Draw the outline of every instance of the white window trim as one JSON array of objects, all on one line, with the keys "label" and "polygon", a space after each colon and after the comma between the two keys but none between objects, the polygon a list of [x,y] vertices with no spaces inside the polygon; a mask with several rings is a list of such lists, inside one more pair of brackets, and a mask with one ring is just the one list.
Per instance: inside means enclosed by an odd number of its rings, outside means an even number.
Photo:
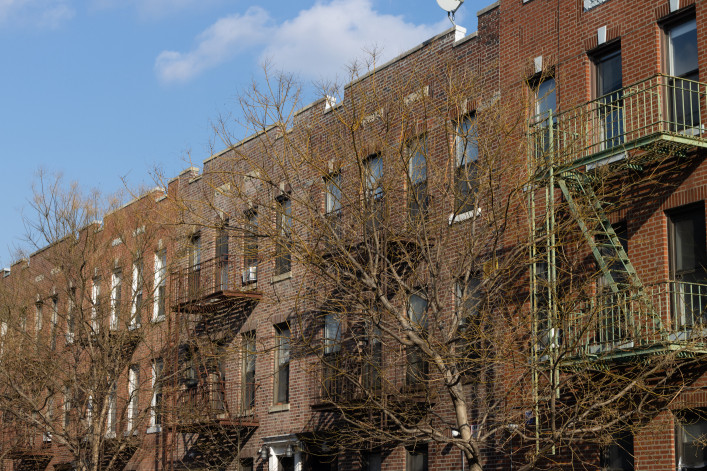
[{"label": "white window trim", "polygon": [[111,276],[111,295],[110,318],[109,322],[111,330],[117,330],[118,326],[118,314],[120,306],[117,305],[117,294],[119,287],[121,290],[121,300],[122,298],[122,271],[114,271]]},{"label": "white window trim", "polygon": [[135,425],[135,421],[137,417],[139,396],[138,398],[139,376],[139,370],[137,365],[133,365],[129,368],[128,377],[128,393],[127,416],[126,427],[127,431],[132,431]]},{"label": "white window trim", "polygon": [[[155,433],[161,431],[161,424],[156,424],[156,419],[157,415],[155,410],[157,406],[157,386],[161,391],[161,386],[158,380],[158,376],[161,372],[163,365],[161,357],[153,360],[151,366],[151,384],[152,390],[150,414],[150,425],[146,433]],[[158,373],[157,368],[158,363],[160,366],[160,372]]]},{"label": "white window trim", "polygon": [[[162,250],[155,253],[154,266],[154,289],[153,310],[152,321],[156,322],[164,320],[166,313],[162,315],[159,314],[159,304],[163,301],[158,294],[159,292],[159,287],[164,286],[166,290],[166,250]],[[166,298],[166,292],[165,293]]]},{"label": "white window trim", "polygon": [[132,264],[132,275],[131,286],[132,290],[131,311],[131,316],[129,325],[129,329],[135,329],[141,326],[137,319],[138,309],[137,303],[138,295],[142,293],[142,287],[139,282],[140,274],[140,266],[141,260],[138,260]]},{"label": "white window trim", "polygon": [[482,211],[481,207],[479,207],[460,214],[451,213],[448,218],[448,223],[450,226],[456,223],[460,223],[469,219],[475,218],[481,215]]},{"label": "white window trim", "polygon": [[97,309],[100,293],[100,280],[94,279],[92,283],[91,298],[92,305],[91,306],[91,325],[94,334],[98,334],[100,328],[98,316],[98,309]]}]

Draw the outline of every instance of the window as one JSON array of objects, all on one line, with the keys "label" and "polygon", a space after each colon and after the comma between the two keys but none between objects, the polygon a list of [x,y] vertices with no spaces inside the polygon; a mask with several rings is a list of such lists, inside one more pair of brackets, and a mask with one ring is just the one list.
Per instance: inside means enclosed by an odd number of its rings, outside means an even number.
[{"label": "window", "polygon": [[705,225],[704,204],[698,204],[679,209],[669,214],[668,234],[670,266],[671,277],[674,281],[673,308],[676,325],[683,327],[690,327],[696,324],[707,322],[704,306],[707,302],[707,250],[705,246]]},{"label": "window", "polygon": [[100,329],[100,296],[101,286],[99,278],[94,278],[92,283],[91,302],[91,323],[92,333],[97,334]]},{"label": "window", "polygon": [[108,401],[107,419],[106,430],[106,437],[116,437],[117,421],[117,387],[116,383],[113,383],[110,388],[109,394],[107,399]]},{"label": "window", "polygon": [[363,464],[362,469],[364,471],[381,471],[382,467],[382,456],[380,452],[376,451],[370,452],[364,452],[362,459]]},{"label": "window", "polygon": [[416,447],[407,447],[406,460],[406,471],[428,471],[428,444],[418,444]]},{"label": "window", "polygon": [[42,327],[43,309],[43,303],[38,301],[35,305],[35,316],[36,314],[35,323],[35,334],[38,340],[39,339]]},{"label": "window", "polygon": [[153,321],[159,321],[165,319],[166,309],[166,250],[161,250],[155,254],[154,267],[154,279],[155,289],[153,307]]},{"label": "window", "polygon": [[274,404],[280,404],[289,403],[289,383],[290,361],[290,327],[285,323],[275,326],[276,343],[275,356],[275,369],[276,371],[274,385]]},{"label": "window", "polygon": [[282,196],[276,202],[276,226],[278,240],[276,246],[275,275],[281,275],[291,271],[291,259],[292,215],[291,201],[287,196]]},{"label": "window", "polygon": [[455,204],[454,213],[455,215],[467,213],[475,209],[478,184],[477,172],[478,160],[478,136],[475,117],[469,114],[458,123],[455,147]]},{"label": "window", "polygon": [[603,450],[601,458],[601,465],[602,471],[634,471],[634,441],[633,436],[629,431],[613,436],[613,442]]},{"label": "window", "polygon": [[323,347],[324,354],[322,374],[323,396],[331,398],[341,394],[342,390],[342,377],[340,369],[341,331],[341,319],[338,313],[327,313],[324,318]]},{"label": "window", "polygon": [[141,319],[143,299],[143,262],[141,258],[139,258],[133,263],[132,272],[132,288],[133,296],[131,310],[130,328],[138,328],[141,324]]},{"label": "window", "polygon": [[253,459],[251,458],[247,458],[245,459],[241,459],[240,464],[239,471],[254,471],[254,466]]},{"label": "window", "polygon": [[367,347],[364,353],[363,376],[362,380],[363,386],[368,392],[381,391],[382,352],[381,332],[379,328],[370,323],[366,324],[366,335]]},{"label": "window", "polygon": [[339,352],[341,348],[341,320],[339,315],[335,313],[329,313],[325,315],[324,338],[324,354],[330,354]]},{"label": "window", "polygon": [[128,393],[127,416],[127,430],[130,431],[135,427],[139,409],[139,365],[131,365],[128,372]]},{"label": "window", "polygon": [[69,344],[73,343],[74,339],[75,325],[76,320],[75,317],[75,308],[76,290],[75,286],[70,288],[67,310],[67,319],[66,342]]},{"label": "window", "polygon": [[152,361],[152,366],[151,371],[152,375],[151,379],[152,391],[153,391],[151,403],[150,426],[155,430],[161,426],[162,420],[162,401],[163,397],[162,388],[162,380],[163,362],[162,358],[157,358]]},{"label": "window", "polygon": [[[417,346],[407,347],[407,373],[406,377],[408,385],[416,385],[427,380],[429,369],[428,361],[423,357],[423,351]],[[418,335],[423,337],[427,335],[428,324],[427,313],[427,300],[419,294],[414,294],[409,297],[408,304],[408,314],[412,329]]]},{"label": "window", "polygon": [[118,323],[122,301],[122,270],[115,270],[111,276],[111,307],[109,324],[111,330],[116,330],[118,327]]},{"label": "window", "polygon": [[218,290],[223,291],[227,290],[229,287],[229,275],[228,271],[229,265],[229,236],[227,230],[228,220],[225,220],[224,225],[218,229],[216,240],[217,273],[216,271],[217,281],[216,286]]},{"label": "window", "polygon": [[71,418],[72,400],[72,395],[71,390],[69,386],[64,386],[63,410],[63,424],[64,428],[69,427]]},{"label": "window", "polygon": [[669,114],[673,131],[682,132],[697,131],[700,121],[699,87],[695,81],[699,80],[698,56],[696,20],[693,18],[682,23],[673,25],[666,31],[668,42],[668,74],[675,77],[669,80],[670,93],[668,98]]},{"label": "window", "polygon": [[253,211],[249,211],[246,215],[247,220],[244,237],[244,246],[243,250],[244,258],[243,263],[244,267],[243,278],[242,280],[244,285],[257,281],[258,251],[258,241],[257,237],[258,223],[257,212]]},{"label": "window", "polygon": [[369,217],[367,219],[367,228],[370,230],[378,228],[383,221],[384,213],[383,164],[382,157],[378,154],[374,154],[368,158],[365,164],[365,193],[366,204],[368,204]]},{"label": "window", "polygon": [[50,346],[52,350],[56,350],[56,341],[58,325],[58,308],[59,302],[57,296],[53,296],[51,299],[51,306],[52,310],[50,322],[51,326],[51,333]]},{"label": "window", "polygon": [[408,167],[408,174],[410,186],[408,197],[408,207],[411,220],[416,221],[427,213],[428,206],[428,192],[427,177],[428,169],[427,160],[426,137],[422,136],[408,143],[409,162]]},{"label": "window", "polygon": [[584,2],[584,11],[586,11],[599,5],[607,1],[608,0],[583,0]]},{"label": "window", "polygon": [[596,112],[599,113],[597,117],[600,127],[598,136],[600,149],[610,149],[623,143],[624,139],[622,73],[621,53],[620,48],[601,55],[595,58],[595,72],[597,104]]},{"label": "window", "polygon": [[198,297],[200,294],[200,282],[201,260],[201,235],[197,232],[190,237],[188,244],[188,296],[192,299]]},{"label": "window", "polygon": [[701,409],[685,411],[679,413],[676,421],[675,436],[675,452],[677,471],[695,471],[707,469],[707,447],[704,446],[704,438],[707,433],[707,421],[705,417],[705,410]]},{"label": "window", "polygon": [[242,391],[243,397],[243,411],[247,412],[253,410],[255,406],[256,375],[256,340],[255,331],[247,332],[243,337],[243,387]]},{"label": "window", "polygon": [[325,177],[325,195],[326,217],[329,224],[329,228],[332,234],[336,236],[341,236],[342,199],[342,176],[340,172],[336,172]]},{"label": "window", "polygon": [[550,153],[554,151],[557,142],[556,93],[556,86],[554,77],[541,77],[541,81],[535,84],[533,92],[535,96],[533,121],[535,123],[532,136],[535,147],[536,158],[538,162],[549,163],[551,157]]}]

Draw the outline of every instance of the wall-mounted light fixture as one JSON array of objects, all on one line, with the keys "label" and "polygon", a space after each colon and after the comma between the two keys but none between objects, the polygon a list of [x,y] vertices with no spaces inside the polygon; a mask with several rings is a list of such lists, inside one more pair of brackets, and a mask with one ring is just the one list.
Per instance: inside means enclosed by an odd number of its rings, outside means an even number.
[{"label": "wall-mounted light fixture", "polygon": [[262,445],[259,451],[260,456],[263,461],[267,460],[269,456],[269,450],[267,446],[268,445]]}]

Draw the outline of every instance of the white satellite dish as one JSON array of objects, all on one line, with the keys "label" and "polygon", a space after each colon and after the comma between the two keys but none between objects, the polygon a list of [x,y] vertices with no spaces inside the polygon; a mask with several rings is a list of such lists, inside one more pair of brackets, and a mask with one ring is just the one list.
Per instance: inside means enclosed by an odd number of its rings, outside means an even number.
[{"label": "white satellite dish", "polygon": [[438,4],[441,8],[449,13],[454,13],[460,7],[464,0],[436,0]]}]

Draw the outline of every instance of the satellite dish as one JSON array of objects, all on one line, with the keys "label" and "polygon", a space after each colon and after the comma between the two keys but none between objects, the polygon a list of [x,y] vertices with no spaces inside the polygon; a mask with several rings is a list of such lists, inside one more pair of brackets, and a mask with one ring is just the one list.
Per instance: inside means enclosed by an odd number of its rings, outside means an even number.
[{"label": "satellite dish", "polygon": [[449,13],[454,13],[460,7],[464,0],[436,0],[438,4],[441,8]]}]

